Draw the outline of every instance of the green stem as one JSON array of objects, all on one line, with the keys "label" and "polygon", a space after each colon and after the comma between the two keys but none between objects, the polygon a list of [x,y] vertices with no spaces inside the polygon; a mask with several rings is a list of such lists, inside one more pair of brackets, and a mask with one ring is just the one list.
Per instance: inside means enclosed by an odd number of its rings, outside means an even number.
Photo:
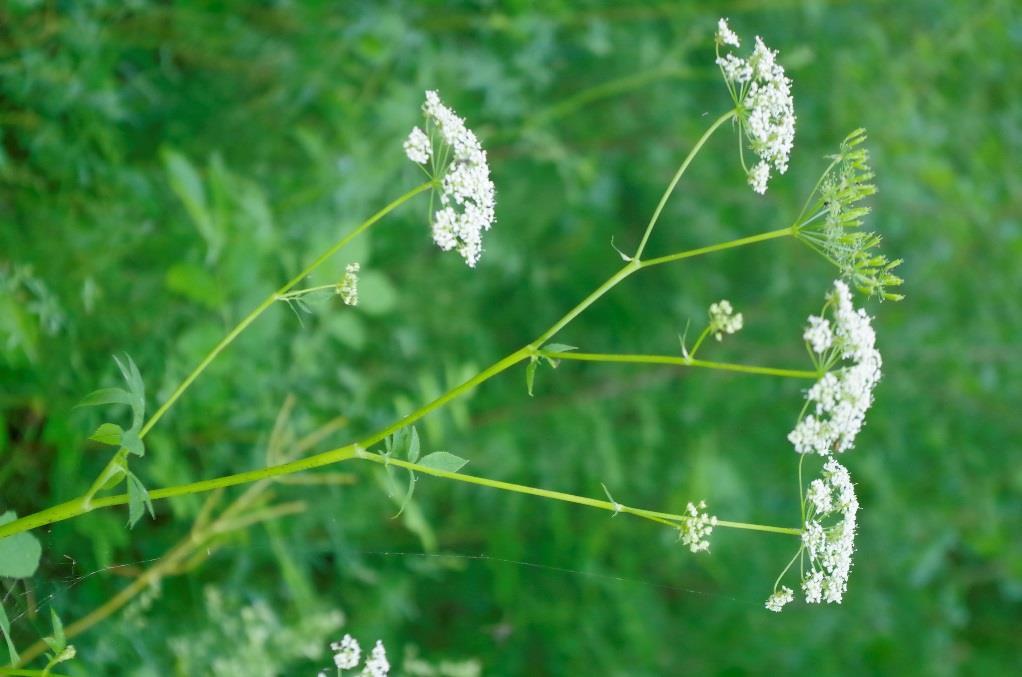
[{"label": "green stem", "polygon": [[[369,447],[518,363],[537,354],[540,347],[596,301],[637,270],[644,268],[755,243],[793,234],[794,228],[783,229],[643,261],[635,257],[531,343],[496,362],[470,379],[406,416],[358,443],[339,448],[297,461],[208,480],[151,491],[149,497],[155,500],[242,484],[301,471],[346,460],[358,451]],[[140,435],[145,435],[213,359],[268,307],[353,238],[401,204],[433,186],[433,182],[427,182],[403,195],[379,211],[332,247],[287,284],[270,296],[216,346],[143,426]],[[127,503],[127,495],[108,496],[97,499],[87,495],[18,519],[0,526],[0,538],[73,517],[98,508]],[[698,151],[716,128],[736,113],[731,111],[714,122],[683,162],[651,220],[639,250],[640,254],[670,193]],[[729,522],[724,526],[771,531],[776,529]]]},{"label": "green stem", "polygon": [[690,151],[676,172],[660,200],[647,226],[636,253],[633,258],[639,260],[651,235],[652,231],[660,216],[669,198],[692,161],[712,134],[723,124],[736,115],[736,110],[732,109],[718,118],[703,134]]},{"label": "green stem", "polygon": [[[665,520],[676,522],[683,522],[688,520],[690,516],[649,510],[627,506],[619,503],[561,492],[438,469],[373,453],[363,453],[358,458],[383,465],[392,465],[421,473],[452,480],[484,486],[500,490],[524,494],[591,507],[617,513],[625,513],[649,519],[661,523]],[[760,531],[801,536],[801,529],[718,520],[717,526],[739,529]]]},{"label": "green stem", "polygon": [[[339,240],[278,290],[271,294],[246,316],[225,336],[221,339],[144,424],[139,433],[139,438],[144,438],[147,434],[212,362],[250,325],[264,312],[277,301],[286,297],[288,291],[297,285],[356,237],[369,228],[389,213],[415,196],[433,187],[434,181],[429,181],[407,192],[385,206]],[[87,508],[89,502],[110,476],[111,470],[118,462],[120,454],[115,454],[100,473],[100,477],[83,496]]]},{"label": "green stem", "polygon": [[[531,343],[500,360],[463,383],[415,411],[357,444],[349,445],[298,461],[204,481],[151,491],[149,496],[154,500],[241,484],[318,467],[350,458],[357,447],[366,448],[378,443],[391,434],[414,422],[494,376],[537,353],[541,346],[588,307],[636,270],[649,266],[754,243],[790,234],[791,228],[781,230],[679,253],[643,262],[631,261]],[[98,508],[123,504],[127,502],[126,494],[92,499],[84,496],[21,518],[0,526],[0,538],[77,516]],[[564,354],[564,359],[570,359],[578,353]]]},{"label": "green stem", "polygon": [[[208,480],[154,490],[149,493],[151,500],[160,500],[188,494],[194,494],[299,472],[356,458],[384,465],[392,465],[443,478],[509,491],[573,503],[615,512],[622,512],[656,521],[671,520],[676,522],[687,520],[687,515],[640,509],[597,499],[454,472],[445,471],[365,451],[363,443],[338,448],[297,461]],[[80,498],[24,518],[30,522],[25,528],[32,528],[74,517],[94,509],[125,504],[129,501],[126,493],[93,499],[91,506],[86,510]],[[722,527],[801,536],[801,529],[719,520],[717,525]],[[8,535],[4,530],[5,525],[0,530],[0,537]]]},{"label": "green stem", "polygon": [[680,252],[642,261],[639,267],[646,268],[676,261],[701,255],[769,240],[794,235],[795,231],[794,227],[790,226],[784,228],[766,232],[751,236],[709,246]]},{"label": "green stem", "polygon": [[297,298],[312,293],[328,290],[337,290],[338,284],[334,284],[320,285],[301,289],[278,295],[276,300],[287,300]]},{"label": "green stem", "polygon": [[433,187],[434,181],[429,181],[407,192],[381,209],[339,240],[287,283],[269,296],[234,327],[203,359],[196,367],[181,383],[170,396],[152,415],[143,426],[139,436],[143,438],[218,355],[227,347],[254,321],[281,296],[298,284],[352,240],[392,211],[417,195]]},{"label": "green stem", "polygon": [[712,323],[705,327],[698,337],[691,351],[685,356],[693,359],[707,336],[708,336],[713,327]]},{"label": "green stem", "polygon": [[565,315],[530,344],[531,348],[538,349],[564,327],[601,297],[641,267],[640,261],[633,259]]},{"label": "green stem", "polygon": [[687,367],[692,367],[746,373],[805,379],[817,379],[821,376],[817,371],[798,370],[719,362],[708,361],[682,357],[661,355],[583,353],[575,352],[550,352],[542,351],[544,356],[557,360],[569,360],[616,363],[666,364]]}]

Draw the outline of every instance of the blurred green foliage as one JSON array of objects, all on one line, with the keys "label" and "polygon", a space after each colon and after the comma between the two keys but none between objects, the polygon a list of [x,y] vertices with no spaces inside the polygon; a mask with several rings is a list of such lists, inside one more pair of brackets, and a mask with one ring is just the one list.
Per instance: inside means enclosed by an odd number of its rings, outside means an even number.
[{"label": "blurred green foliage", "polygon": [[[432,660],[476,658],[486,674],[875,673],[1004,674],[1020,664],[1022,613],[1022,303],[1022,97],[1022,16],[1015,2],[785,3],[492,3],[196,3],[12,0],[0,7],[0,425],[0,511],[31,512],[84,492],[111,452],[85,440],[101,420],[97,411],[71,408],[87,391],[119,382],[111,354],[128,351],[139,365],[154,407],[239,317],[348,228],[421,180],[400,149],[426,88],[435,88],[469,121],[489,151],[500,204],[483,261],[474,272],[429,242],[424,197],[387,218],[313,280],[332,283],[350,259],[363,262],[362,306],[325,305],[301,324],[284,305],[266,314],[219,359],[147,438],[148,455],[132,467],[150,488],[255,468],[264,461],[267,433],[287,394],[298,400],[289,424],[298,436],[341,414],[349,423],[320,447],[376,429],[535,336],[620,265],[610,242],[630,248],[686,149],[729,101],[711,59],[714,21],[725,14],[742,36],[763,35],[793,76],[799,127],[790,171],[762,199],[746,188],[728,132],[714,138],[681,184],[650,245],[652,255],[786,226],[838,142],[856,126],[868,128],[879,188],[872,222],[891,257],[904,257],[905,302],[873,305],[886,374],[856,451],[846,458],[863,503],[856,561],[844,605],[765,612],[761,605],[793,545],[783,537],[717,531],[711,556],[693,556],[657,526],[585,509],[421,478],[413,503],[398,519],[382,471],[358,466],[355,486],[278,486],[279,497],[307,500],[307,511],[224,539],[206,561],[79,638],[68,674],[194,674],[251,669],[253,636],[276,637],[254,665],[283,674],[308,674],[329,663],[325,644],[342,631]],[[721,517],[780,524],[795,522],[795,456],[784,438],[800,407],[799,385],[754,377],[574,363],[540,371],[530,400],[519,368],[423,422],[423,446],[468,457],[476,474],[600,497],[602,481],[623,503],[675,511],[702,496]],[[818,306],[834,272],[805,248],[785,240],[656,269],[630,279],[557,338],[586,350],[673,353],[685,324],[724,296],[746,315],[746,330],[713,350],[715,358],[801,365],[800,325]],[[186,534],[202,499],[191,497],[157,504],[157,518],[127,532],[122,511],[103,511],[37,531],[45,549],[39,575],[4,591],[21,647],[49,633],[50,606],[69,624],[102,603]]]}]

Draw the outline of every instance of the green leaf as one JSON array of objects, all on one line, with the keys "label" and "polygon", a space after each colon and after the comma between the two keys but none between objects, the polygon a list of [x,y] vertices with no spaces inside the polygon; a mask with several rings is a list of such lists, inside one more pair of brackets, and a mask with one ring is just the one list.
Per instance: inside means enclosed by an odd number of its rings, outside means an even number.
[{"label": "green leaf", "polygon": [[444,451],[439,451],[428,454],[419,461],[419,465],[438,470],[455,473],[467,464],[468,460],[462,458]]},{"label": "green leaf", "polygon": [[360,273],[358,282],[359,294],[359,309],[370,315],[377,316],[384,315],[392,311],[397,303],[398,294],[394,285],[386,275],[381,272],[373,270],[369,270]]},{"label": "green leaf", "polygon": [[62,622],[54,609],[51,606],[51,621],[53,629],[53,637],[58,643],[62,650],[66,643],[66,639]]},{"label": "green leaf", "polygon": [[95,406],[100,406],[108,404],[121,404],[132,406],[134,402],[132,394],[121,388],[111,387],[113,388],[103,388],[92,392],[85,396],[75,407],[76,408]]},{"label": "green leaf", "polygon": [[10,661],[12,663],[16,663],[20,661],[20,657],[16,650],[14,643],[10,635],[10,623],[2,602],[0,599],[0,631],[3,635],[8,648]]},{"label": "green leaf", "polygon": [[151,517],[155,519],[154,509],[148,492],[142,483],[135,474],[129,471],[127,474],[127,483],[129,502],[129,528],[133,528],[147,509]]},{"label": "green leaf", "polygon": [[208,246],[207,261],[211,262],[216,260],[223,245],[224,236],[218,229],[208,204],[207,198],[201,177],[195,167],[185,155],[170,148],[163,148],[161,153],[171,188],[182,202],[199,233]]},{"label": "green leaf", "polygon": [[529,396],[533,398],[533,390],[536,368],[537,370],[538,361],[534,356],[530,361],[526,368],[526,383]]},{"label": "green leaf", "polygon": [[412,425],[409,441],[407,459],[415,464],[420,455],[420,439],[416,428]]},{"label": "green leaf", "polygon": [[121,427],[115,424],[109,423],[102,423],[88,439],[103,444],[113,446],[121,446],[121,442],[123,431]]},{"label": "green leaf", "polygon": [[[0,577],[21,578],[27,578],[34,575],[38,567],[41,554],[41,545],[37,538],[29,532],[22,532],[0,539]],[[0,518],[0,526],[17,520],[17,514],[13,511],[6,511]]]},{"label": "green leaf", "polygon": [[140,373],[136,365],[130,356],[126,353],[121,357],[114,355],[113,358],[129,387],[129,391],[134,395],[144,400],[144,383]]},{"label": "green leaf", "polygon": [[144,445],[137,431],[133,426],[133,428],[123,432],[121,445],[131,453],[140,457],[144,456],[145,450]]},{"label": "green leaf", "polygon": [[579,349],[577,347],[564,344],[554,343],[543,345],[543,350],[547,352],[556,352],[560,353],[574,351]]},{"label": "green leaf", "polygon": [[167,289],[178,294],[211,310],[218,310],[224,302],[224,287],[213,275],[204,268],[194,263],[182,262],[169,267],[165,276],[164,284]]},{"label": "green leaf", "polygon": [[394,519],[400,516],[405,510],[411,501],[417,481],[417,477],[413,471],[409,471],[409,483],[405,495],[400,504],[398,512],[391,518]]},{"label": "green leaf", "polygon": [[140,429],[144,419],[145,409],[145,391],[143,379],[137,367],[129,355],[123,354],[122,358],[114,355],[114,359],[128,386],[128,389],[132,396],[133,421],[132,430]]},{"label": "green leaf", "polygon": [[52,636],[44,637],[43,640],[55,655],[59,655],[63,651],[66,646],[66,639],[63,626],[61,621],[55,610],[51,606],[51,622],[53,630]]}]

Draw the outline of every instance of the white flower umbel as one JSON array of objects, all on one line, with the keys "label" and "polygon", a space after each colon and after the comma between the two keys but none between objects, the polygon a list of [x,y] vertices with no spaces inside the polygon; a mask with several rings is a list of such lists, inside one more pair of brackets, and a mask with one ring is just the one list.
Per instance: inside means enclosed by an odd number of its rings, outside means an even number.
[{"label": "white flower umbel", "polygon": [[792,589],[783,585],[779,590],[773,593],[767,600],[765,604],[765,608],[774,612],[780,612],[784,606],[794,600],[794,593]]},{"label": "white flower umbel", "polygon": [[424,165],[429,162],[432,157],[432,145],[429,139],[426,135],[420,128],[415,126],[404,143],[404,147],[407,157],[413,162]]},{"label": "white flower umbel", "polygon": [[359,663],[361,656],[361,648],[357,640],[346,633],[340,642],[333,642],[330,646],[331,650],[335,652],[333,659],[337,668],[341,670],[347,670],[354,669]]},{"label": "white flower umbel", "polygon": [[754,50],[746,59],[729,52],[722,55],[720,49],[725,46],[739,47],[738,36],[728,26],[726,20],[720,19],[715,39],[717,54],[716,60],[735,105],[740,132],[751,151],[759,157],[759,161],[750,168],[745,164],[744,153],[741,154],[743,166],[748,174],[748,182],[755,192],[762,194],[766,192],[771,166],[781,174],[786,173],[790,153],[794,141],[796,120],[790,80],[776,60],[777,52],[768,48],[760,37],[756,36]]},{"label": "white flower umbel", "polygon": [[729,26],[726,18],[720,18],[718,22],[718,29],[715,38],[718,45],[730,45],[736,47],[740,47],[740,42],[738,36]]},{"label": "white flower umbel", "polygon": [[853,558],[856,526],[856,516],[859,505],[850,476],[846,468],[831,457],[825,463],[821,478],[813,481],[807,494],[807,516],[802,537],[804,549],[808,557],[809,567],[803,578],[802,587],[807,603],[840,603],[847,588],[847,582]]},{"label": "white flower umbel", "polygon": [[490,228],[495,219],[495,189],[491,180],[486,155],[473,132],[465,126],[464,120],[443,104],[435,91],[427,91],[423,110],[426,121],[426,132],[415,126],[404,144],[405,151],[410,160],[423,166],[431,177],[439,178],[439,207],[431,216],[432,235],[435,243],[444,251],[457,250],[470,267],[474,267],[482,254],[482,233]]},{"label": "white flower umbel", "polygon": [[360,269],[360,263],[354,262],[346,266],[344,275],[337,287],[337,293],[345,304],[351,306],[357,306],[358,302],[358,273]]},{"label": "white flower umbel", "polygon": [[816,316],[810,316],[808,319],[808,325],[802,337],[816,354],[822,355],[833,345],[833,334],[829,320]]},{"label": "white flower umbel", "polygon": [[870,318],[863,309],[853,307],[851,292],[846,283],[838,279],[824,309],[824,314],[832,313],[833,325],[824,317],[811,316],[804,337],[811,348],[814,362],[820,370],[826,372],[807,392],[807,410],[788,436],[796,451],[802,454],[815,453],[824,456],[853,449],[855,438],[863,426],[866,413],[873,402],[873,391],[881,376],[882,357],[875,346],[875,335]]},{"label": "white flower umbel", "polygon": [[377,640],[375,645],[366,661],[364,668],[361,674],[365,677],[385,677],[389,674],[390,666],[382,640]]},{"label": "white flower umbel", "polygon": [[718,521],[716,516],[709,515],[706,511],[706,502],[701,500],[697,506],[690,502],[687,504],[686,511],[688,518],[679,525],[679,537],[683,544],[689,547],[691,552],[696,553],[703,551],[708,551],[710,545],[709,538]]},{"label": "white flower umbel", "polygon": [[743,317],[741,313],[734,313],[734,309],[728,300],[722,300],[718,302],[711,304],[709,309],[710,323],[709,331],[713,334],[716,340],[721,341],[724,334],[733,334],[742,329],[743,325]]}]

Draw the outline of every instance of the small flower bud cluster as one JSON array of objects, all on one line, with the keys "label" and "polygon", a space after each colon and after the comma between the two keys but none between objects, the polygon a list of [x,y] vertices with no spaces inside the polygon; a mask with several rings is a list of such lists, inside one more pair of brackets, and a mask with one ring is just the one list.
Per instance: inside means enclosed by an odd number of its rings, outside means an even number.
[{"label": "small flower bud cluster", "polygon": [[[444,251],[457,250],[470,267],[474,267],[482,254],[482,232],[490,228],[495,219],[495,189],[491,180],[486,155],[473,132],[465,126],[464,120],[443,104],[435,91],[427,91],[423,110],[430,135],[415,126],[404,144],[405,153],[412,162],[422,165],[432,162],[432,175],[440,175],[440,208],[432,216],[432,231],[434,242]],[[437,148],[433,146],[432,135],[434,130],[438,133]]]},{"label": "small flower bud cluster", "polygon": [[718,521],[716,516],[709,515],[706,511],[706,502],[701,500],[697,506],[690,502],[686,506],[687,519],[679,527],[679,536],[683,544],[689,547],[691,552],[696,553],[709,550],[709,538]]},{"label": "small flower bud cluster", "polygon": [[794,593],[792,589],[782,585],[781,588],[773,593],[766,601],[765,606],[768,610],[775,612],[780,612],[784,606],[794,600]]},{"label": "small flower bud cluster", "polygon": [[720,56],[720,47],[727,45],[739,47],[739,39],[724,19],[720,19],[715,41],[718,55],[716,60],[737,108],[739,122],[751,150],[759,157],[759,161],[748,172],[748,182],[755,192],[762,194],[766,192],[771,166],[782,174],[786,172],[790,153],[793,146],[796,120],[790,80],[776,60],[777,52],[768,48],[757,35],[752,54],[746,59],[730,53]]},{"label": "small flower bud cluster", "polygon": [[[846,468],[831,457],[823,467],[822,478],[813,480],[807,493],[807,500],[809,509],[802,537],[810,566],[801,582],[807,603],[840,603],[847,588],[847,582],[852,562],[856,525],[856,515],[859,505],[850,476]],[[829,526],[824,524],[827,517],[837,517]]]},{"label": "small flower bud cluster", "polygon": [[710,322],[710,326],[709,330],[719,342],[722,340],[723,334],[733,334],[742,329],[743,325],[743,315],[740,313],[735,313],[729,301],[722,300],[712,304],[709,309]]},{"label": "small flower bud cluster", "polygon": [[875,233],[863,231],[864,217],[870,213],[870,208],[861,202],[876,192],[867,149],[862,146],[866,139],[865,129],[857,129],[847,136],[842,143],[838,154],[830,156],[831,163],[818,183],[796,225],[796,236],[839,268],[843,277],[867,295],[893,300],[901,300],[902,296],[887,290],[902,285],[902,280],[894,272],[902,260],[889,260],[877,251],[882,238]]},{"label": "small flower bud cluster", "polygon": [[880,353],[875,347],[875,335],[870,318],[863,309],[854,309],[850,289],[843,281],[837,280],[826,307],[833,311],[833,327],[828,319],[814,316],[809,318],[809,324],[803,336],[824,365],[843,360],[851,362],[846,366],[828,372],[808,390],[807,399],[814,405],[812,412],[802,417],[788,437],[798,454],[816,453],[823,456],[853,448],[855,438],[864,424],[865,416],[873,401],[873,390],[880,378],[882,361]]},{"label": "small flower bud cluster", "polygon": [[[333,659],[336,667],[339,671],[356,669],[361,658],[362,652],[359,642],[348,634],[345,634],[341,641],[331,643],[330,648],[334,653]],[[360,674],[364,677],[385,677],[389,674],[390,666],[383,643],[378,640],[367,658]],[[328,673],[324,670],[319,673],[320,677],[325,677]]]},{"label": "small flower bud cluster", "polygon": [[344,304],[351,306],[358,306],[358,273],[360,269],[360,263],[354,262],[346,266],[344,275],[337,287],[337,292]]}]

